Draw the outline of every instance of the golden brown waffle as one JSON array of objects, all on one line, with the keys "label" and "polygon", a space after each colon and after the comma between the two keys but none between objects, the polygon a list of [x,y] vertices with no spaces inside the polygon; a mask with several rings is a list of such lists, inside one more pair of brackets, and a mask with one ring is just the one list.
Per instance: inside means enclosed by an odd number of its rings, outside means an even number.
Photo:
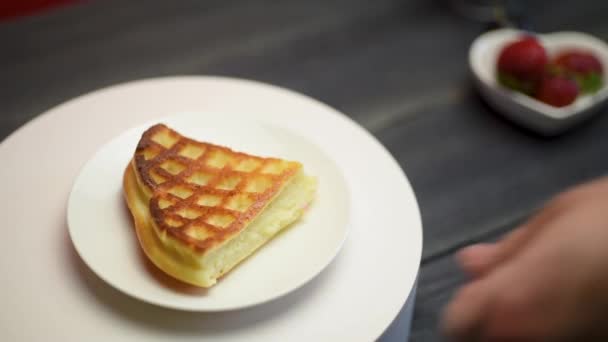
[{"label": "golden brown waffle", "polygon": [[160,234],[166,233],[197,251],[205,251],[239,233],[277,194],[283,187],[301,168],[301,164],[272,158],[262,158],[234,151],[228,148],[189,139],[159,123],[148,129],[143,135],[137,147],[133,162],[136,176],[140,185],[150,198],[149,206],[151,217]]}]

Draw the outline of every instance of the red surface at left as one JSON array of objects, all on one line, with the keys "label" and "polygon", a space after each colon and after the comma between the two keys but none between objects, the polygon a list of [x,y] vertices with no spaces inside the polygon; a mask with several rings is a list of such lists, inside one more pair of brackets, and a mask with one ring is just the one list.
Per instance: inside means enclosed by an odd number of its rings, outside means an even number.
[{"label": "red surface at left", "polygon": [[3,1],[0,1],[0,21],[4,21],[33,14],[52,9],[59,6],[63,6],[78,2],[78,0],[7,0]]}]

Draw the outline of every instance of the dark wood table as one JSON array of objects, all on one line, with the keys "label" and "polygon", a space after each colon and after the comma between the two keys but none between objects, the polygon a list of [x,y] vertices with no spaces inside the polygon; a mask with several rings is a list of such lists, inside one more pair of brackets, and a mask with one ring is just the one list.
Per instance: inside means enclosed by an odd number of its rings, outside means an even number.
[{"label": "dark wood table", "polygon": [[[26,122],[51,107],[76,96],[109,85],[141,78],[183,74],[222,75],[254,79],[286,87],[313,96],[346,113],[374,134],[395,156],[410,178],[420,203],[424,226],[424,251],[411,341],[441,341],[437,326],[440,311],[457,287],[466,280],[452,259],[454,251],[473,242],[494,240],[517,225],[548,198],[567,187],[608,172],[608,117],[602,115],[563,136],[546,139],[521,129],[498,116],[476,95],[467,71],[467,54],[470,43],[486,26],[455,13],[446,1],[413,0],[257,1],[236,0],[142,1],[102,0],[0,24],[0,135],[2,139]],[[533,28],[543,32],[571,29],[588,32],[608,40],[608,1],[554,1],[525,1],[525,13]]]}]

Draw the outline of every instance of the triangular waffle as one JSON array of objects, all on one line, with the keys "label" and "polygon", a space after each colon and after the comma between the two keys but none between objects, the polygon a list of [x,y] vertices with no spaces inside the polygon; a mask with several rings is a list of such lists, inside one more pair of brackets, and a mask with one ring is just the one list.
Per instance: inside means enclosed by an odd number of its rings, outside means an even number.
[{"label": "triangular waffle", "polygon": [[137,146],[134,156],[125,173],[124,187],[127,203],[133,215],[140,244],[150,259],[163,271],[185,282],[204,287],[212,286],[220,276],[226,273],[282,229],[299,218],[314,194],[316,184],[312,178],[303,175],[301,163],[272,158],[262,158],[235,151],[225,147],[196,141],[185,137],[159,123],[145,131]]}]

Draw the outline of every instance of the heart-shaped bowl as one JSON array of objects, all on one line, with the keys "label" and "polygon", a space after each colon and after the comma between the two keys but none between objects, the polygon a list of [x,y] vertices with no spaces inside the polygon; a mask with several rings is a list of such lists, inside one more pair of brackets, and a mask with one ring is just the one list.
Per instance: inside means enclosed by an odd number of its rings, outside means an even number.
[{"label": "heart-shaped bowl", "polygon": [[[505,28],[487,32],[481,35],[472,43],[469,53],[469,60],[470,68],[480,92],[487,102],[504,115],[516,122],[544,135],[555,135],[560,133],[598,112],[608,98],[608,87],[606,83],[607,77],[604,76],[604,86],[594,94],[579,96],[574,103],[564,107],[553,107],[521,93],[506,88],[499,84],[496,77],[496,67],[499,53],[506,44],[524,35],[532,33],[525,31]],[[603,65],[605,74],[608,70],[608,45],[603,41],[588,34],[577,32],[556,32],[548,34],[534,34],[546,49],[550,57],[561,51],[570,50],[585,50],[594,54]]]}]

